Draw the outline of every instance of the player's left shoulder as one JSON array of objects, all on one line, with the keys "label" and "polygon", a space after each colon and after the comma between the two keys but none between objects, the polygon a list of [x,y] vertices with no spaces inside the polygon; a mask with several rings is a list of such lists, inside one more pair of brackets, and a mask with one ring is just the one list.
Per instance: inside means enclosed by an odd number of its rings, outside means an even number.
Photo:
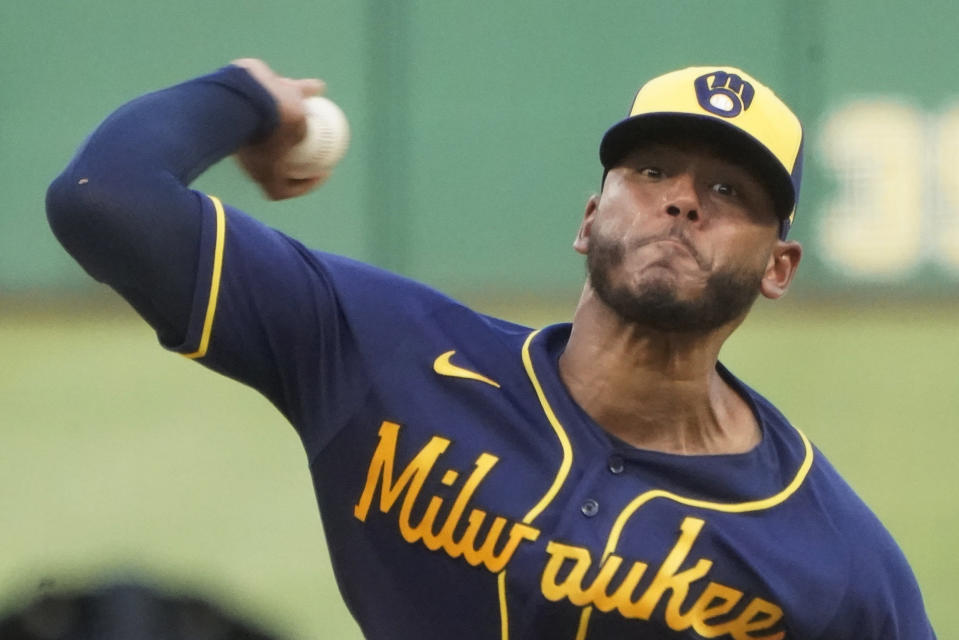
[{"label": "player's left shoulder", "polygon": [[842,475],[820,448],[811,442],[814,459],[809,478],[809,488],[816,493],[817,498],[822,506],[822,516],[830,520],[837,531],[850,539],[850,543],[858,546],[866,541],[883,546],[892,541],[892,537],[877,515],[853,487]]},{"label": "player's left shoulder", "polygon": [[[815,460],[808,477],[806,490],[818,506],[817,518],[834,531],[838,543],[844,548],[847,559],[845,593],[834,624],[849,629],[850,637],[931,640],[936,638],[928,619],[918,581],[902,549],[890,531],[874,511],[821,451],[813,445]],[[830,637],[846,637],[837,628]]]}]

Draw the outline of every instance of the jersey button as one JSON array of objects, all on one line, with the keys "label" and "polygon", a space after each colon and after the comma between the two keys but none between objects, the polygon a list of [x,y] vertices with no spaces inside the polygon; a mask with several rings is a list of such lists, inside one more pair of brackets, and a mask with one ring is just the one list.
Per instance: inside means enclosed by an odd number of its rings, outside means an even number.
[{"label": "jersey button", "polygon": [[608,468],[611,473],[616,474],[621,474],[624,470],[624,461],[622,457],[614,454],[608,458]]},{"label": "jersey button", "polygon": [[596,500],[592,499],[588,499],[581,505],[581,511],[585,516],[589,517],[593,517],[598,513],[599,509],[599,504]]}]

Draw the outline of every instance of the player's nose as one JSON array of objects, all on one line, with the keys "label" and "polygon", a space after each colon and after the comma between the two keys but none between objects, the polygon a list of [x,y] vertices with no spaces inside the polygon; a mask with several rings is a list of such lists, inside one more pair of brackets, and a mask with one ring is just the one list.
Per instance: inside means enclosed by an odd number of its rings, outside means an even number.
[{"label": "player's nose", "polygon": [[663,207],[666,214],[672,217],[681,217],[692,222],[700,220],[702,216],[702,208],[696,188],[694,177],[689,173],[684,172],[673,176],[669,181],[668,187],[664,194]]}]

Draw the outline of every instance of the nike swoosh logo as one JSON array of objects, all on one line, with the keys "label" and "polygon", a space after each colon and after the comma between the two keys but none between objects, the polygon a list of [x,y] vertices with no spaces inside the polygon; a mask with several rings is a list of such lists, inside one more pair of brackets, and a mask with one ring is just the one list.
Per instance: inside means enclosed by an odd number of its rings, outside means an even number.
[{"label": "nike swoosh logo", "polygon": [[457,366],[451,362],[451,358],[457,351],[451,350],[442,354],[436,358],[433,364],[434,371],[439,375],[462,378],[474,380],[486,383],[496,388],[500,388],[499,384],[493,380],[483,375],[465,368]]}]

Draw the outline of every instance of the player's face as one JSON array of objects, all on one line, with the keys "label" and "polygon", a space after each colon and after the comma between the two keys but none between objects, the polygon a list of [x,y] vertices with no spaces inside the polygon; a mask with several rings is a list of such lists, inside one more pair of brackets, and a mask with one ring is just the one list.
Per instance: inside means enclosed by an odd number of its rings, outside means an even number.
[{"label": "player's face", "polygon": [[590,283],[601,300],[625,319],[663,331],[708,331],[743,317],[761,290],[765,276],[775,261],[773,251],[778,239],[778,221],[771,196],[751,172],[694,143],[648,145],[634,151],[607,175],[602,195],[592,198],[575,247],[586,254]]}]

